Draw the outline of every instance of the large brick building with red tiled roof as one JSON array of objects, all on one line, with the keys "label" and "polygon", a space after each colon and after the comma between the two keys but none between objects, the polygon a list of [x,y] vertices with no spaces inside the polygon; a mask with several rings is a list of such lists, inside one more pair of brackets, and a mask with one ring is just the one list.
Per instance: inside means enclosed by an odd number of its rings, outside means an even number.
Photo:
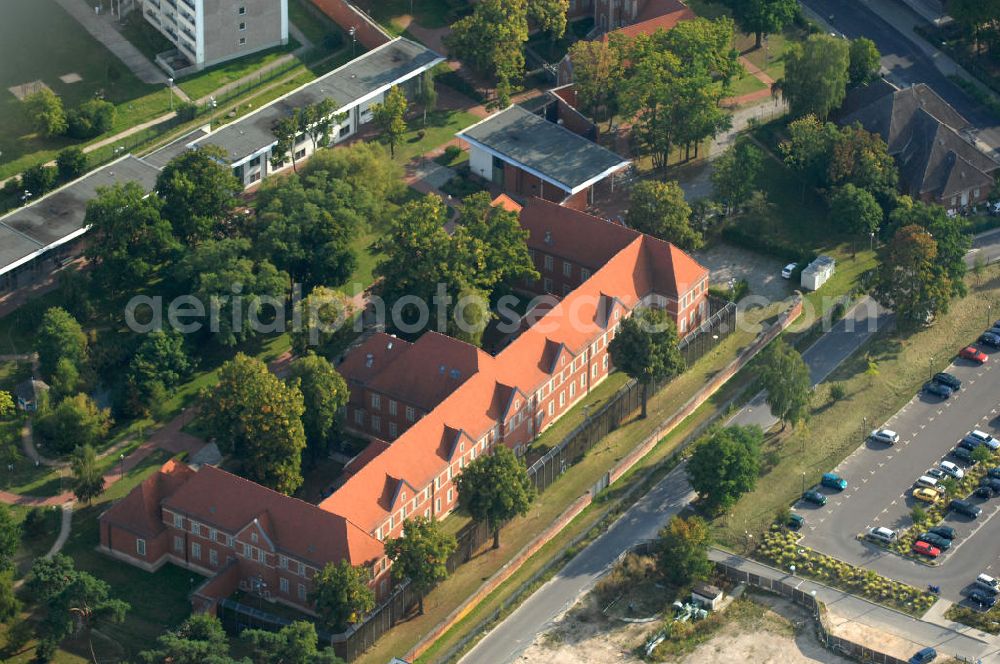
[{"label": "large brick building with red tiled roof", "polygon": [[[327,561],[347,560],[370,569],[377,595],[385,598],[391,589],[381,541],[400,534],[406,519],[416,514],[441,518],[456,508],[457,494],[452,481],[467,464],[500,443],[519,451],[606,378],[612,368],[607,349],[620,324],[638,306],[657,306],[669,312],[682,336],[708,318],[708,270],[671,244],[564,206],[534,198],[522,209],[508,198],[494,203],[518,211],[540,279],[521,285],[526,292],[551,295],[548,305],[536,309],[537,318],[496,355],[431,331],[412,343],[378,332],[350,352],[339,367],[351,389],[346,420],[349,426],[377,439],[347,466],[340,487],[316,507],[275,493],[217,469],[205,468],[195,473],[183,466],[166,467],[101,516],[101,548],[124,560],[151,570],[166,560],[216,576],[207,586],[213,596],[241,585],[265,583],[272,597],[306,609],[310,575]],[[288,575],[287,564],[303,574]]]}]

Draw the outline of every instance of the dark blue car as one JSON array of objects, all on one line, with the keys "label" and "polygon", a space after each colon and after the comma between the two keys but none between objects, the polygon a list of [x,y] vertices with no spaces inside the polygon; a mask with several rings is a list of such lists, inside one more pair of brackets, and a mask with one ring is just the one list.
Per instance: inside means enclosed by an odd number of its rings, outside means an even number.
[{"label": "dark blue car", "polygon": [[936,658],[937,654],[935,648],[928,647],[919,651],[909,659],[909,664],[926,664],[932,661]]}]

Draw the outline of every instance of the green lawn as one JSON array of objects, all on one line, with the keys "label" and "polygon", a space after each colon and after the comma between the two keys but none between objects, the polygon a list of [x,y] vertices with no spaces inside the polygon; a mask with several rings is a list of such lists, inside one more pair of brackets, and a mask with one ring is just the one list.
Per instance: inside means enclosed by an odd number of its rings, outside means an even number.
[{"label": "green lawn", "polygon": [[[426,128],[420,114],[408,121],[408,130],[404,136],[402,141],[395,149],[395,160],[399,162],[406,162],[448,142],[454,137],[455,133],[478,121],[478,117],[463,111],[438,110],[428,114]],[[419,135],[423,131],[423,138]]]},{"label": "green lawn", "polygon": [[331,20],[316,9],[309,0],[290,0],[288,5],[289,19],[305,36],[316,47],[329,51],[333,50],[344,43],[344,31]]},{"label": "green lawn", "polygon": [[401,34],[405,29],[403,17],[411,17],[425,28],[441,28],[446,27],[456,20],[460,15],[471,10],[465,0],[360,0],[356,4],[390,32],[396,35]]},{"label": "green lawn", "polygon": [[211,95],[223,86],[255,73],[262,68],[272,64],[277,60],[289,54],[300,46],[297,41],[290,38],[288,44],[217,65],[190,77],[179,80],[177,84],[193,101]]},{"label": "green lawn", "polygon": [[[65,138],[43,138],[35,134],[17,99],[7,88],[40,80],[61,97],[67,110],[100,93],[116,104],[118,111],[114,132],[167,112],[169,103],[166,93],[160,86],[147,86],[133,76],[124,65],[84,30],[53,0],[7,0],[4,4],[4,20],[0,25],[0,121],[0,179],[17,173],[32,165],[52,159],[60,149],[79,142]],[[83,79],[75,83],[64,83],[58,77],[76,73]]]},{"label": "green lawn", "polygon": [[736,97],[768,88],[767,86],[757,78],[746,72],[744,75],[732,82],[732,89],[731,96]]}]

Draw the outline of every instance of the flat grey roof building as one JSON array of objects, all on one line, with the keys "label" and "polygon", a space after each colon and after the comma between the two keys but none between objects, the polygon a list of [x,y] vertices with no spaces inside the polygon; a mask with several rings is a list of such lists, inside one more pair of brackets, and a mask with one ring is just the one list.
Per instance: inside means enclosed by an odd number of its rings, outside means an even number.
[{"label": "flat grey roof building", "polygon": [[0,217],[0,275],[12,270],[48,250],[74,239],[87,230],[83,225],[87,202],[95,197],[98,188],[129,181],[138,181],[147,192],[153,189],[159,169],[131,155],[127,155],[59,188],[28,205]]},{"label": "flat grey roof building", "polygon": [[271,130],[276,121],[291,114],[292,110],[313,104],[323,99],[332,99],[338,106],[338,113],[378,96],[390,88],[418,75],[444,60],[442,56],[420,44],[403,38],[398,38],[357,58],[246,116],[231,123],[192,143],[191,147],[215,145],[223,149],[234,165],[272,146],[276,142]]},{"label": "flat grey roof building", "polygon": [[472,145],[541,179],[571,194],[576,194],[615,172],[625,168],[630,162],[607,149],[557,124],[548,121],[517,105],[513,105],[456,134]]}]

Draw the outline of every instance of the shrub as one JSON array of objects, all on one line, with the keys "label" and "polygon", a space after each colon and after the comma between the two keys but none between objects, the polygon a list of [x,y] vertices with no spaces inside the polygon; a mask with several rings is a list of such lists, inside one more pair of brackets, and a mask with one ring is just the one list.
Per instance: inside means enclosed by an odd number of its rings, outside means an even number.
[{"label": "shrub", "polygon": [[844,399],[846,396],[846,389],[843,384],[838,382],[831,385],[830,390],[830,396],[831,400],[835,402]]},{"label": "shrub", "polygon": [[912,508],[911,513],[911,518],[913,521],[915,526],[922,523],[926,520],[927,516],[927,512],[921,506],[917,505]]},{"label": "shrub", "polygon": [[116,110],[114,105],[107,101],[99,99],[93,99],[83,103],[80,107],[69,112],[67,116],[68,124],[68,134],[72,137],[80,139],[87,139],[95,137],[110,131],[113,126],[116,116]]},{"label": "shrub", "polygon": [[176,113],[177,121],[182,123],[191,121],[195,119],[198,113],[198,109],[195,104],[188,102],[182,102],[176,106]]},{"label": "shrub", "polygon": [[44,533],[46,522],[45,508],[35,506],[30,509],[23,522],[23,531],[27,537],[37,537]]},{"label": "shrub", "polygon": [[809,252],[794,244],[781,240],[774,239],[745,228],[737,223],[725,226],[721,233],[722,238],[729,243],[769,255],[787,261],[807,262],[813,259]]},{"label": "shrub", "polygon": [[25,170],[21,177],[20,182],[24,189],[29,192],[36,198],[43,195],[54,187],[56,179],[56,169],[52,167],[37,165]]},{"label": "shrub", "polygon": [[459,146],[453,144],[447,146],[444,151],[444,156],[448,164],[449,163],[453,162],[461,156],[462,150]]},{"label": "shrub", "polygon": [[57,158],[57,168],[59,179],[64,182],[72,180],[81,176],[86,172],[88,164],[88,159],[85,153],[79,147],[70,147],[60,152]]}]

